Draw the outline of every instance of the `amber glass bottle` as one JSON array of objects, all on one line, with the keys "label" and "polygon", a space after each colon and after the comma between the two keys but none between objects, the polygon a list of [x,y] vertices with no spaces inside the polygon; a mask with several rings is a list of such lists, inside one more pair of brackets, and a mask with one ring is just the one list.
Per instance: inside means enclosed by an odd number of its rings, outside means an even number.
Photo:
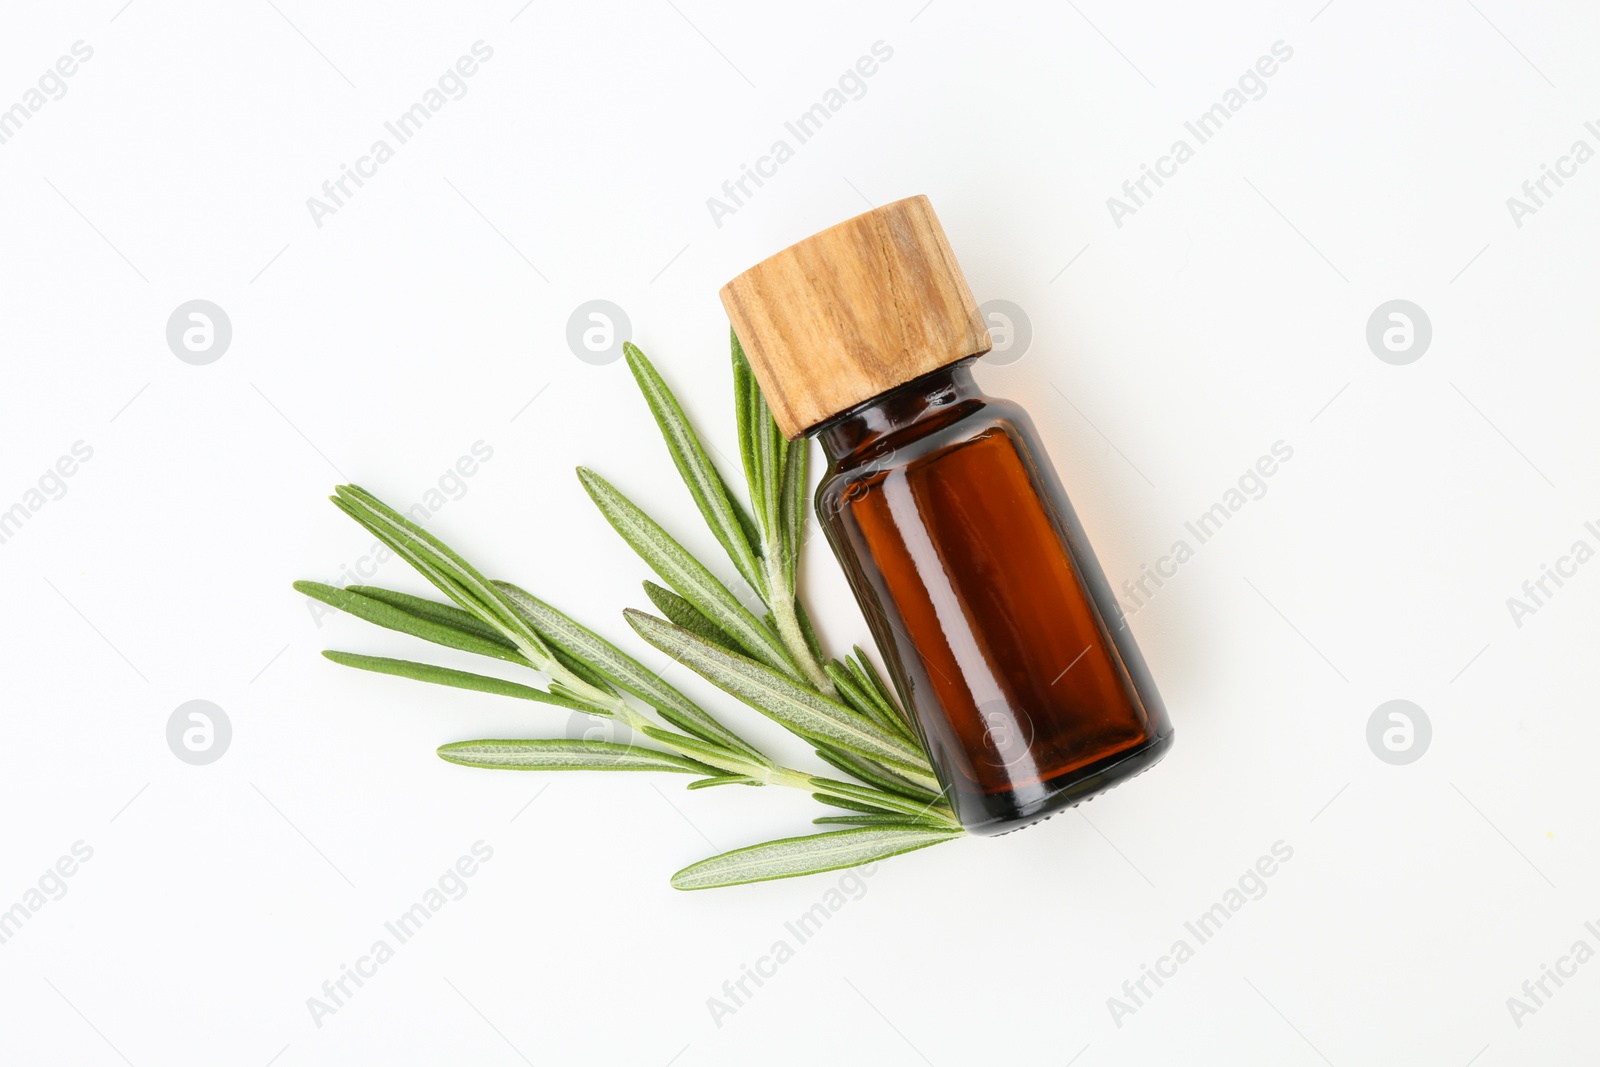
[{"label": "amber glass bottle", "polygon": [[989,348],[988,334],[927,199],[915,196],[847,221],[762,262],[724,288],[724,302],[779,424],[793,437],[816,432],[831,462],[815,496],[818,514],[960,820],[972,833],[991,834],[1018,828],[1093,795],[1155,764],[1170,745],[1174,732],[1141,655],[1028,416],[1018,405],[980,393],[969,364]]}]

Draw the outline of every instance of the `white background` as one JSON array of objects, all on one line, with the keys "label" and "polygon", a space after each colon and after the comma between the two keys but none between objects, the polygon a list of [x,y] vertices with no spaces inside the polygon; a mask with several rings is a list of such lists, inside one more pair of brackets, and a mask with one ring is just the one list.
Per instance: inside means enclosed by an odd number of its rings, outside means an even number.
[{"label": "white background", "polygon": [[[1600,164],[1588,164],[1518,228],[1505,203],[1600,118],[1596,11],[1579,3],[1069,4],[643,2],[420,5],[113,0],[8,5],[0,32],[0,107],[10,107],[78,40],[94,55],[0,150],[1,510],[81,440],[94,454],[0,549],[6,688],[0,764],[0,908],[10,907],[78,840],[94,854],[0,951],[0,1058],[11,1064],[675,1063],[1432,1064],[1574,1064],[1593,1043],[1600,963],[1589,963],[1518,1027],[1506,1001],[1600,922],[1593,656],[1600,564],[1589,564],[1518,627],[1505,603],[1598,520],[1594,249]],[[345,479],[408,507],[480,440],[494,453],[429,525],[489,572],[518,581],[657,663],[620,620],[648,573],[593,511],[571,471],[580,462],[606,474],[709,560],[714,550],[621,362],[591,367],[567,349],[566,320],[583,300],[616,301],[719,453],[735,454],[719,285],[766,254],[876,203],[930,194],[977,295],[1024,307],[1034,339],[1019,361],[978,370],[985,388],[1029,405],[1113,583],[1136,578],[1280,439],[1294,457],[1131,621],[1179,730],[1173,753],[1144,778],[1022,835],[954,843],[891,861],[720,1027],[706,1007],[839,880],[837,874],[692,895],[668,888],[670,872],[711,852],[806,829],[816,804],[780,790],[683,792],[681,778],[516,775],[446,766],[433,748],[472,736],[562,736],[559,712],[334,667],[321,648],[420,656],[416,642],[345,618],[314,619],[292,579],[336,580],[371,541],[322,498]],[[306,1003],[480,839],[494,856],[414,940],[318,1027]],[[854,99],[719,228],[705,204],[879,40],[894,53]],[[305,205],[479,39],[494,58],[320,228]],[[1116,226],[1105,204],[1280,40],[1294,56],[1142,209]],[[1107,1004],[1280,839],[1294,858],[1119,1027]],[[167,316],[196,297],[226,309],[234,340],[212,365],[182,363],[165,344]],[[188,766],[167,748],[167,717],[192,698],[224,707],[234,738],[219,762]],[[1364,340],[1372,310],[1400,297],[1426,309],[1434,340],[1410,366],[1380,362]],[[1414,700],[1434,728],[1423,759],[1392,767],[1367,748],[1367,718],[1387,699]],[[808,594],[834,651],[866,631],[821,540],[808,549]],[[669,677],[778,753],[803,761],[800,748],[680,669]],[[393,561],[376,580],[420,593],[422,584]]]}]

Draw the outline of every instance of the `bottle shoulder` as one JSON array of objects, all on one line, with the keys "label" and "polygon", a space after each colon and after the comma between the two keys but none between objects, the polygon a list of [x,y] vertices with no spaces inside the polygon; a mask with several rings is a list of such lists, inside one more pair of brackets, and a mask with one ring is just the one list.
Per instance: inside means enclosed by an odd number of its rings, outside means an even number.
[{"label": "bottle shoulder", "polygon": [[976,440],[1002,433],[1029,451],[1034,447],[1032,423],[1025,410],[1014,401],[988,396],[970,397],[930,418],[877,435],[848,454],[835,459],[826,470],[817,489],[816,502],[820,513],[835,511],[840,500],[851,495],[853,487],[875,481],[909,466],[937,462],[938,458]]}]

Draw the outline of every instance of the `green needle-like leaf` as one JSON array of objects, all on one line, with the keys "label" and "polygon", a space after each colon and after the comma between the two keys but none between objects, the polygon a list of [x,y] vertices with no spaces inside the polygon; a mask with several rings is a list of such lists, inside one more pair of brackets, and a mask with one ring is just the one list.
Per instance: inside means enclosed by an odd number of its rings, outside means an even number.
[{"label": "green needle-like leaf", "polygon": [[772,841],[724,853],[688,866],[672,876],[672,887],[682,890],[696,890],[807,875],[857,866],[962,837],[962,831],[901,827],[867,827]]},{"label": "green needle-like leaf", "polygon": [[817,634],[806,611],[802,600],[797,595],[793,600],[795,616],[807,646],[815,663],[823,663],[826,659]]},{"label": "green needle-like leaf", "polygon": [[765,493],[763,482],[764,471],[759,463],[756,429],[760,421],[761,394],[737,336],[730,328],[730,342],[734,382],[736,421],[741,458],[751,505],[755,512],[761,543],[765,543],[767,532],[762,504]]},{"label": "green needle-like leaf", "polygon": [[722,485],[724,495],[730,502],[747,544],[759,554],[761,539],[760,532],[747,510],[720,471],[712,467]]},{"label": "green needle-like leaf", "polygon": [[926,828],[943,830],[948,829],[939,824],[917,819],[911,816],[895,814],[878,814],[863,812],[858,814],[837,816],[823,816],[812,819],[814,825],[840,825]]},{"label": "green needle-like leaf", "polygon": [[771,765],[761,753],[643,665],[600,636],[554,608],[514,585],[496,581],[495,585],[510,605],[556,649],[585,664],[612,683],[650,704],[669,722],[690,734],[765,766]]},{"label": "green needle-like leaf", "polygon": [[425,682],[551,704],[591,714],[607,715],[609,711],[573,699],[502,679],[411,661],[362,655],[325,649],[322,654],[335,663],[363,670],[409,678]]},{"label": "green needle-like leaf", "polygon": [[644,735],[678,750],[683,754],[717,768],[721,775],[734,774],[747,777],[760,776],[773,766],[759,757],[753,759],[730,751],[723,746],[692,736],[687,736],[652,725],[640,725],[640,730]]},{"label": "green needle-like leaf", "polygon": [[759,593],[763,593],[765,584],[755,553],[723,482],[676,398],[642,351],[630,343],[623,343],[627,362],[663,435],[674,463],[708,525],[743,578]]},{"label": "green needle-like leaf", "polygon": [[853,649],[853,655],[846,657],[845,662],[851,672],[885,712],[889,714],[899,731],[921,747],[922,743],[900,704],[894,692],[885,682],[861,647],[857,644]]},{"label": "green needle-like leaf", "polygon": [[738,643],[713,623],[684,598],[666,588],[646,580],[643,584],[647,596],[656,607],[669,621],[716,644],[733,651],[740,651]]},{"label": "green needle-like leaf", "polygon": [[880,789],[828,778],[812,776],[809,783],[817,800],[830,805],[863,811],[893,812],[944,823],[951,826],[958,825],[950,808],[942,799],[932,803],[927,803]]},{"label": "green needle-like leaf", "polygon": [[839,692],[843,702],[890,733],[900,734],[897,724],[858,684],[854,676],[844,667],[835,660],[824,665],[825,671]]},{"label": "green needle-like leaf", "polygon": [[915,784],[883,768],[872,761],[861,758],[843,750],[821,747],[816,750],[816,754],[827,763],[881,790],[899,795],[923,805],[935,805],[941,802],[940,794]]},{"label": "green needle-like leaf", "polygon": [[778,430],[765,401],[758,390],[753,441],[756,451],[756,462],[761,472],[761,497],[754,504],[764,536],[765,555],[782,558],[783,533],[780,503],[783,495],[787,442]]},{"label": "green needle-like leaf", "polygon": [[903,738],[886,732],[847,707],[825,697],[762,664],[726,650],[662,619],[631,609],[624,613],[631,626],[646,640],[723,689],[813,743],[842,748],[877,761],[914,782],[936,790],[938,786],[920,753]]},{"label": "green needle-like leaf", "polygon": [[345,485],[337,488],[333,502],[408,562],[447,596],[513,641],[534,666],[543,669],[553,657],[538,635],[516,614],[488,581],[441,541],[357,486]]},{"label": "green needle-like leaf", "polygon": [[581,466],[577,472],[586,490],[611,525],[671,588],[691,602],[700,612],[737,641],[745,651],[771,667],[798,678],[800,673],[777,638],[720,583],[705,567],[672,538],[659,525],[599,475]]},{"label": "green needle-like leaf", "polygon": [[861,646],[855,645],[852,650],[854,656],[847,656],[846,661],[851,667],[853,671],[861,674],[870,681],[871,686],[884,703],[892,707],[899,707],[892,689],[887,685]]},{"label": "green needle-like leaf", "polygon": [[726,775],[716,777],[700,779],[687,785],[687,789],[694,790],[725,785],[741,785],[758,786],[763,784],[756,779],[746,776]]},{"label": "green needle-like leaf", "polygon": [[841,808],[865,814],[898,815],[902,817],[914,817],[910,813],[898,811],[874,804],[870,804],[846,797],[824,792],[813,793],[813,799],[827,806]]},{"label": "green needle-like leaf", "polygon": [[446,744],[437,750],[440,757],[450,762],[473,767],[520,770],[601,770],[662,771],[715,776],[715,771],[692,760],[667,753],[609,742],[561,739],[536,740],[476,740]]},{"label": "green needle-like leaf", "polygon": [[[346,590],[379,600],[429,621],[435,621],[478,635],[512,652],[508,659],[527,665],[527,660],[516,652],[516,645],[499,631],[485,624],[474,615],[457,607],[395,591],[369,586],[349,586]],[[558,663],[590,685],[607,694],[615,694],[616,690],[609,681],[580,659],[569,654],[560,647],[551,647],[550,651]],[[466,651],[478,651],[474,647]],[[549,637],[540,632],[542,638]]]},{"label": "green needle-like leaf", "polygon": [[792,596],[796,587],[797,570],[806,510],[809,440],[802,438],[789,444],[786,451],[781,497],[779,504],[780,541],[787,593]]},{"label": "green needle-like leaf", "polygon": [[[488,638],[475,629],[469,630],[439,620],[442,616],[425,617],[363,592],[357,592],[355,587],[341,589],[315,582],[299,581],[293,587],[305,595],[380,626],[448,647],[522,664],[528,663],[511,643],[498,633]],[[461,612],[478,624],[476,619]]]},{"label": "green needle-like leaf", "polygon": [[382,601],[417,616],[478,635],[514,650],[515,645],[496,629],[482,622],[479,617],[452,604],[448,604],[381,587],[362,585],[346,586],[347,591]]}]

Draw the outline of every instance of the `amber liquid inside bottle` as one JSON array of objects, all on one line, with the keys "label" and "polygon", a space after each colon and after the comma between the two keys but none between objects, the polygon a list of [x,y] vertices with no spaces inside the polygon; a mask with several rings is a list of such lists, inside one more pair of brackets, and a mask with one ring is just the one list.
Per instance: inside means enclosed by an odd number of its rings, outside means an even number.
[{"label": "amber liquid inside bottle", "polygon": [[971,377],[968,360],[883,394],[827,423],[818,434],[831,463],[816,495],[817,513],[883,652],[902,699],[913,715],[955,812],[968,831],[990,835],[1016,829],[1089,797],[1155,764],[1170,745],[1174,732],[1151,677],[1028,416],[1018,405],[982,395]]}]

